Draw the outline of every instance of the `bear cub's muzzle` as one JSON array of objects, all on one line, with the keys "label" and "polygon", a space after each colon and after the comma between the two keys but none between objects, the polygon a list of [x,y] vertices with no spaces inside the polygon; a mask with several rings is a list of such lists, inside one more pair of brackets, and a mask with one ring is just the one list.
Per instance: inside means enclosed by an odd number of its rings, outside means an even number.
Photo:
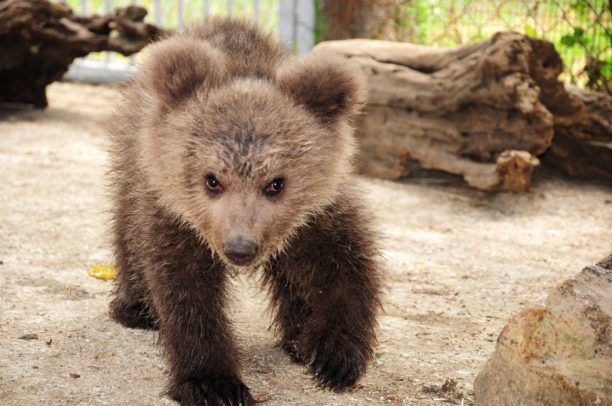
[{"label": "bear cub's muzzle", "polygon": [[225,255],[233,265],[244,266],[250,264],[256,257],[258,250],[258,245],[254,242],[244,237],[240,236],[230,240],[224,245],[223,250],[224,255]]}]

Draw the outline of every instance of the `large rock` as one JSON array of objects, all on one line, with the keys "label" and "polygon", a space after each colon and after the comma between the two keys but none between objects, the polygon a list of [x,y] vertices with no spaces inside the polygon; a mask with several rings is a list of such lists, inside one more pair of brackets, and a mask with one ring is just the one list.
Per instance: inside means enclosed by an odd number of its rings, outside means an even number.
[{"label": "large rock", "polygon": [[612,254],[596,265],[587,267],[574,279],[565,281],[551,292],[544,307],[531,308],[522,312],[513,318],[500,334],[495,352],[476,378],[474,389],[477,405],[612,405],[612,349],[611,345],[612,283]]}]

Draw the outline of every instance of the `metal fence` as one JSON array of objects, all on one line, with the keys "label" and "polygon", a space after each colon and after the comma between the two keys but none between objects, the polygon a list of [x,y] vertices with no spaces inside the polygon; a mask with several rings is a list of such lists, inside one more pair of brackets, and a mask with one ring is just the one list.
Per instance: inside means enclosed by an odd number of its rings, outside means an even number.
[{"label": "metal fence", "polygon": [[442,46],[455,46],[485,39],[499,31],[514,30],[531,36],[545,39],[552,42],[564,60],[565,66],[564,79],[587,87],[610,92],[610,82],[612,75],[612,19],[611,4],[609,0],[402,0],[392,20],[392,26],[380,31],[380,36],[422,44]]},{"label": "metal fence", "polygon": [[[433,46],[455,46],[485,39],[499,31],[512,30],[552,41],[566,63],[564,78],[580,85],[609,92],[612,73],[612,16],[609,0],[380,0],[391,12],[380,19],[381,25],[366,35],[378,38],[405,41]],[[315,20],[317,12],[314,5],[322,0],[63,0],[75,10],[85,14],[111,12],[114,7],[141,4],[149,10],[148,21],[167,28],[176,28],[196,18],[211,15],[238,15],[256,20],[266,29],[276,32],[281,40],[289,44],[299,52],[308,52],[317,37]],[[80,61],[70,71],[68,76],[94,81],[114,80],[129,76],[134,70],[128,59],[108,54],[97,54]],[[350,8],[362,3],[351,0],[325,0],[336,2],[340,10]]]},{"label": "metal fence", "polygon": [[[292,0],[62,0],[75,11],[85,15],[92,14],[111,14],[115,8],[136,4],[143,6],[149,11],[145,20],[165,28],[176,29],[193,20],[213,15],[239,16],[257,21],[263,28],[276,33],[281,41],[286,43],[299,53],[305,53],[313,47],[314,14],[314,1]],[[112,82],[126,80],[135,73],[138,56],[127,58],[120,55],[108,52],[92,54],[75,62],[65,76],[66,79],[94,82]]]}]

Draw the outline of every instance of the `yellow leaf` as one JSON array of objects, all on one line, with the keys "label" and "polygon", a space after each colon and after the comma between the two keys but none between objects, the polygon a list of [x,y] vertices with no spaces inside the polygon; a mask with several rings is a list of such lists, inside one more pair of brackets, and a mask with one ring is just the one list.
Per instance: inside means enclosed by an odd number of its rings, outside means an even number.
[{"label": "yellow leaf", "polygon": [[89,271],[89,275],[99,279],[106,280],[115,280],[117,276],[117,270],[114,266],[108,265],[101,265],[97,264],[99,265],[94,265],[90,267]]}]

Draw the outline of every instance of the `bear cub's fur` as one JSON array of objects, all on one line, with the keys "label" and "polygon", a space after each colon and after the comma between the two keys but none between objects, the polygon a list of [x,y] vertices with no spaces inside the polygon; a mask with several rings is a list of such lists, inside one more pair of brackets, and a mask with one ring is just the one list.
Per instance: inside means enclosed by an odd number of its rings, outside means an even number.
[{"label": "bear cub's fur", "polygon": [[295,362],[305,363],[319,385],[338,391],[353,386],[364,373],[373,353],[377,309],[380,305],[380,275],[376,260],[378,253],[369,224],[370,216],[362,207],[349,179],[354,142],[350,121],[364,100],[360,77],[341,60],[318,52],[302,58],[290,56],[281,46],[250,23],[224,19],[213,19],[190,27],[149,47],[141,73],[127,91],[125,100],[111,124],[114,246],[119,274],[111,306],[111,317],[128,327],[158,329],[170,370],[169,395],[182,404],[243,405],[254,403],[240,372],[240,353],[224,308],[229,277],[243,269],[261,270],[275,310],[274,322],[280,345]]}]

